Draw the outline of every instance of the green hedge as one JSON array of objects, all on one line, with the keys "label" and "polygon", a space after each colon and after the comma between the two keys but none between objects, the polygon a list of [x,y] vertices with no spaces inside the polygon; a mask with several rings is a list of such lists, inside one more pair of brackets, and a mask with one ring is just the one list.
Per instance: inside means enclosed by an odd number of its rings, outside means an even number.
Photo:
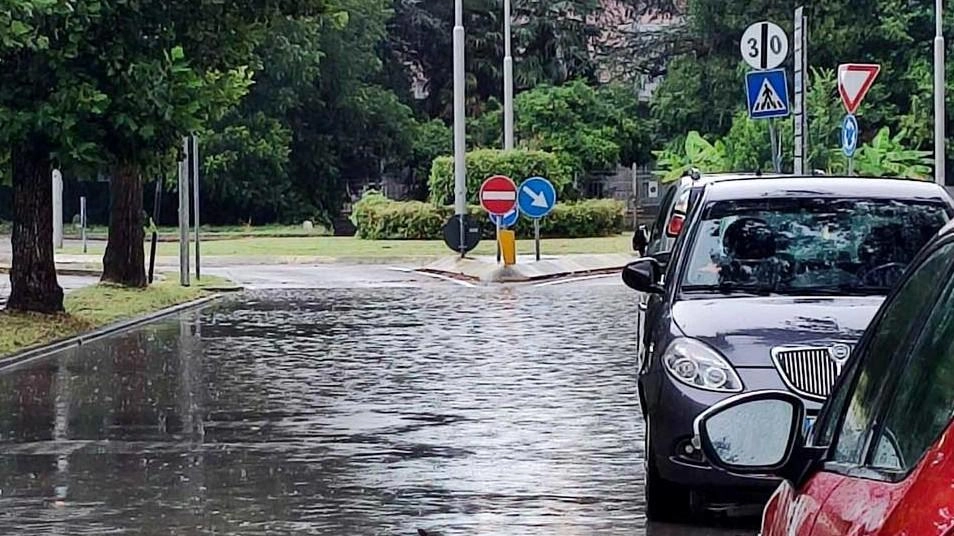
[{"label": "green hedge", "polygon": [[[453,206],[441,206],[415,201],[398,202],[389,200],[377,192],[370,192],[354,205],[352,219],[357,228],[357,236],[363,239],[378,240],[413,240],[442,239],[442,227],[453,213]],[[578,238],[616,235],[624,231],[625,204],[614,200],[586,200],[558,204],[550,215],[541,220],[541,235],[550,238]],[[485,238],[493,238],[494,228],[485,212],[479,206],[469,205],[469,214],[482,224]],[[524,238],[532,237],[532,220],[521,217],[516,227],[517,235]]]},{"label": "green hedge", "polygon": [[[478,204],[477,196],[481,185],[488,178],[495,175],[506,175],[518,183],[527,178],[534,176],[541,176],[550,180],[557,190],[559,199],[566,200],[572,199],[574,195],[572,189],[573,179],[571,170],[560,162],[556,155],[547,152],[518,149],[508,151],[483,149],[466,153],[468,203]],[[445,156],[434,159],[429,180],[430,201],[436,205],[452,204],[454,199],[454,158]]]}]

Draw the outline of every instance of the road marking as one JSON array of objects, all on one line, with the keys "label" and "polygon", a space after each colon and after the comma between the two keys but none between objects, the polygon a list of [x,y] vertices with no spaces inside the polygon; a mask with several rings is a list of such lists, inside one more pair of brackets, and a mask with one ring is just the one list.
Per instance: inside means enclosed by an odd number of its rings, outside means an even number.
[{"label": "road marking", "polygon": [[566,279],[562,279],[540,283],[534,285],[534,286],[541,287],[571,283],[604,278],[618,275],[614,273],[606,273],[604,274],[600,274],[584,276]]},{"label": "road marking", "polygon": [[475,288],[478,286],[470,282],[435,273],[418,271],[414,269],[399,267],[387,267],[388,270],[411,274],[421,275],[446,281],[470,288]]}]

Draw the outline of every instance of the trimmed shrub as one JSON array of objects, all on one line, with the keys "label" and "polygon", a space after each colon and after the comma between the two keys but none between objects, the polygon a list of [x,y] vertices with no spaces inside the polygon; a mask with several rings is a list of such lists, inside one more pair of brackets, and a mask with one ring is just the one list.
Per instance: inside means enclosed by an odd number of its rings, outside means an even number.
[{"label": "trimmed shrub", "polygon": [[[550,180],[554,185],[561,200],[572,199],[572,171],[560,162],[556,155],[547,152],[518,149],[508,151],[498,150],[482,149],[469,152],[466,156],[468,200],[472,204],[479,204],[478,193],[481,185],[488,178],[494,175],[505,175],[511,177],[518,184],[524,179],[534,176],[541,176]],[[436,205],[452,204],[454,200],[454,166],[453,157],[437,157],[433,162],[429,179],[430,201]]]},{"label": "trimmed shrub", "polygon": [[[357,228],[357,236],[363,239],[376,240],[409,240],[442,239],[442,227],[453,213],[453,206],[441,206],[415,201],[398,202],[389,200],[379,193],[372,192],[365,195],[354,207],[352,219]],[[579,202],[558,204],[550,215],[541,220],[541,235],[550,238],[575,238],[609,236],[623,232],[625,205],[621,202],[613,200],[587,200]],[[494,238],[494,227],[486,213],[479,206],[469,205],[468,212],[475,220],[481,223],[485,239]],[[516,227],[517,234],[522,238],[532,237],[533,229],[532,221],[521,217]]]}]

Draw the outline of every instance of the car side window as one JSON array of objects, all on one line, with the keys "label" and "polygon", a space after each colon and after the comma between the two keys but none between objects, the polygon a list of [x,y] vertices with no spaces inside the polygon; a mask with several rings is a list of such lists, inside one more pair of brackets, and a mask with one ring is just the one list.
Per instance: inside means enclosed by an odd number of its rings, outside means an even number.
[{"label": "car side window", "polygon": [[650,237],[650,243],[652,244],[660,240],[665,230],[669,213],[672,205],[672,202],[676,192],[679,188],[679,184],[677,183],[668,189],[659,206],[659,213],[655,222],[654,222]]},{"label": "car side window", "polygon": [[[925,315],[938,298],[936,294],[938,274],[946,273],[951,264],[950,248],[954,246],[949,245],[935,252],[913,272],[891,302],[886,305],[877,327],[862,351],[860,367],[854,381],[847,407],[843,412],[831,458],[835,463],[852,464],[861,464],[866,441],[878,402],[887,382],[892,376],[897,355],[905,350],[918,335]],[[820,444],[826,432],[822,430],[819,439]]]},{"label": "car side window", "polygon": [[[899,370],[900,375],[897,386],[887,406],[888,410],[877,433],[871,465],[878,468],[906,472],[912,469],[949,424],[954,412],[954,282],[946,272],[935,272],[935,278],[947,287],[937,294],[942,297],[924,324],[920,336],[909,355],[907,363]],[[948,257],[954,254],[954,244],[942,248]]]}]

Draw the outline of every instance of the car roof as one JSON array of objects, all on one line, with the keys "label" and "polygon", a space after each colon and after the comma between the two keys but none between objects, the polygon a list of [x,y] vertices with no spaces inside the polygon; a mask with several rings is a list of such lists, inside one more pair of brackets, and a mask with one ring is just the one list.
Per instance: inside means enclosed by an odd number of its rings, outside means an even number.
[{"label": "car roof", "polygon": [[935,183],[913,179],[889,178],[813,176],[780,176],[747,178],[743,180],[726,178],[706,185],[707,200],[711,201],[764,198],[834,197],[920,200],[943,201],[951,206],[954,202],[944,189]]},{"label": "car roof", "polygon": [[680,187],[691,186],[701,186],[712,183],[730,180],[749,180],[759,178],[763,178],[784,177],[786,175],[776,174],[764,174],[752,172],[720,172],[718,173],[700,174],[698,179],[694,179],[689,174],[681,177],[679,183]]}]

